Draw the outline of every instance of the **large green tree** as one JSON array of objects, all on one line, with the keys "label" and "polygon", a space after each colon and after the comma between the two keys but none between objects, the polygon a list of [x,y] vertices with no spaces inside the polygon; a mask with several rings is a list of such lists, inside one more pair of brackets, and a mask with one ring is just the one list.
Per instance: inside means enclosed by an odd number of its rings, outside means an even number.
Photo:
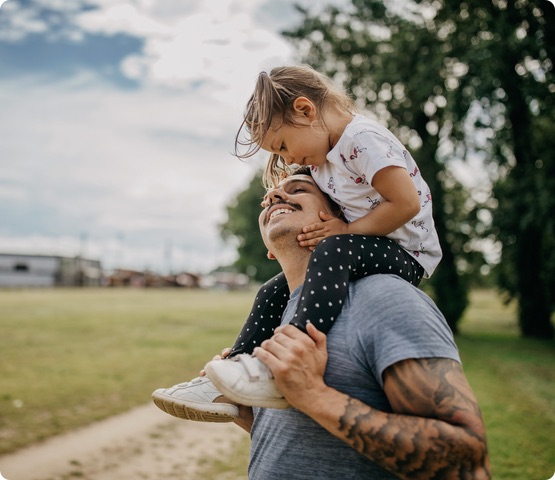
[{"label": "large green tree", "polygon": [[[548,338],[554,336],[550,317],[554,308],[555,277],[554,222],[554,161],[553,134],[555,130],[553,64],[555,60],[555,22],[553,5],[546,0],[475,0],[462,2],[451,0],[422,0],[391,2],[372,0],[352,0],[351,7],[341,11],[330,6],[324,15],[312,16],[303,9],[304,20],[300,27],[284,33],[299,47],[302,59],[345,85],[361,106],[386,124],[409,146],[432,190],[435,208],[434,214],[445,258],[428,284],[454,331],[467,302],[467,285],[463,274],[472,273],[480,263],[476,245],[481,235],[501,246],[501,257],[496,272],[499,286],[519,304],[519,324],[524,335]],[[492,183],[494,197],[481,205],[456,182],[448,167],[452,159],[471,158],[481,154]],[[240,233],[239,241],[241,269],[259,260],[246,260],[250,254],[249,240]],[[494,216],[489,231],[477,220],[486,209]],[[235,219],[229,224],[228,233],[233,232]],[[260,279],[268,278],[262,267]],[[239,231],[249,230],[239,222]]]},{"label": "large green tree", "polygon": [[474,261],[469,262],[467,252],[474,250],[475,238],[481,226],[474,216],[479,205],[456,189],[445,167],[451,158],[464,158],[481,153],[494,168],[490,169],[496,201],[481,206],[493,212],[492,238],[502,245],[502,255],[498,270],[499,285],[510,297],[518,300],[521,331],[526,336],[553,337],[553,328],[549,320],[553,305],[553,188],[548,172],[552,172],[553,151],[540,132],[555,131],[553,120],[553,68],[555,43],[553,6],[548,1],[506,0],[455,1],[443,0],[388,2],[369,0],[352,0],[351,8],[341,11],[331,6],[324,15],[312,16],[304,9],[304,22],[299,28],[285,33],[301,48],[304,60],[345,84],[362,106],[373,112],[410,146],[432,190],[436,208],[434,212],[445,258],[431,282],[436,298],[453,328],[466,304],[466,288],[460,276],[461,266],[475,265]]},{"label": "large green tree", "polygon": [[[554,229],[555,193],[554,183],[555,81],[553,70],[555,59],[555,8],[547,0],[442,1],[436,5],[434,21],[445,33],[444,43],[450,46],[448,54],[452,61],[464,67],[464,72],[458,79],[451,107],[458,122],[453,135],[464,141],[467,147],[476,148],[468,139],[467,129],[469,122],[462,121],[472,118],[475,135],[482,139],[481,149],[487,153],[486,160],[494,165],[494,196],[498,207],[493,210],[493,234],[502,247],[500,263],[497,268],[499,286],[505,291],[509,299],[517,299],[519,308],[519,324],[523,335],[544,338],[553,338],[554,330],[550,318],[555,306],[555,284]],[[418,2],[431,7],[431,2]]]},{"label": "large green tree", "polygon": [[475,219],[470,214],[471,200],[446,168],[446,155],[441,151],[451,126],[447,98],[450,92],[445,88],[445,77],[451,75],[444,63],[435,32],[424,16],[416,10],[409,18],[387,9],[382,1],[354,1],[352,9],[345,12],[335,8],[328,9],[326,15],[310,16],[307,10],[302,10],[304,21],[300,27],[284,33],[303,51],[303,60],[340,82],[352,93],[361,107],[383,122],[409,147],[430,187],[434,201],[434,216],[443,253],[442,262],[430,280],[423,284],[432,293],[452,329],[457,332],[457,324],[468,302],[468,286],[464,276],[476,262],[462,261],[471,254],[469,234],[473,228],[460,228]]}]

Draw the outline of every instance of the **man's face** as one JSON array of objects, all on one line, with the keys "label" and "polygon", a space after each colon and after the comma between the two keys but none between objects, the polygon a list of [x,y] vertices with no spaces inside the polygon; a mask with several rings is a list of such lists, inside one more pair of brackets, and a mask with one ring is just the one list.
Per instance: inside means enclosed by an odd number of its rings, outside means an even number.
[{"label": "man's face", "polygon": [[324,195],[309,175],[292,175],[281,181],[277,188],[268,190],[263,203],[264,208],[259,217],[259,225],[262,237],[267,247],[271,250],[271,242],[280,236],[291,234],[295,239],[304,226],[321,221],[319,214],[320,210],[331,214],[328,203]]}]

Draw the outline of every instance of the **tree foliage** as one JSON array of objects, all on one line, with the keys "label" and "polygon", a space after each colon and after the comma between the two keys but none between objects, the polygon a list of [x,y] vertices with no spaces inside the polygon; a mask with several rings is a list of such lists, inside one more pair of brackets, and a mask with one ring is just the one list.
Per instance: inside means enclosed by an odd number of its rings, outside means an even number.
[{"label": "tree foliage", "polygon": [[469,142],[464,122],[459,122],[454,132],[457,138],[464,139],[467,147],[480,148],[487,153],[486,160],[495,166],[493,192],[497,207],[493,209],[493,223],[491,232],[502,247],[501,260],[497,267],[498,283],[509,299],[517,299],[519,307],[519,324],[523,335],[553,339],[554,331],[550,318],[555,306],[555,260],[554,253],[555,169],[553,133],[555,129],[555,79],[553,73],[555,58],[555,10],[551,2],[522,0],[511,1],[491,0],[490,1],[442,2],[433,21],[447,32],[444,41],[452,47],[448,55],[464,66],[465,73],[459,77],[454,93],[452,108],[458,118],[467,119],[473,116],[474,130],[481,139],[481,145]]},{"label": "tree foliage", "polygon": [[[397,2],[370,0],[351,0],[350,8],[342,10],[332,6],[316,17],[299,7],[304,19],[300,26],[284,33],[298,48],[301,59],[345,85],[360,106],[386,125],[409,147],[432,191],[435,218],[444,257],[436,272],[426,284],[454,330],[467,304],[468,277],[476,274],[482,263],[479,245],[486,241],[497,246],[501,256],[495,269],[497,282],[508,298],[518,300],[520,325],[523,335],[553,338],[553,328],[550,318],[555,306],[555,229],[553,215],[555,199],[555,122],[553,64],[555,60],[555,10],[548,0],[404,0]],[[243,272],[250,265],[258,265],[261,253],[256,253],[255,216],[245,225],[238,217],[251,215],[245,202],[253,200],[246,191],[227,209],[231,217],[221,231],[228,236],[236,236],[239,242],[238,266]],[[491,182],[493,198],[484,198],[462,187],[450,172],[452,161],[481,157]],[[279,268],[268,262],[258,268],[257,279],[266,280]],[[251,184],[252,194],[263,196],[256,177]]]},{"label": "tree foliage", "polygon": [[[498,283],[510,298],[519,301],[519,321],[523,335],[550,337],[554,334],[549,318],[553,308],[553,232],[553,147],[548,132],[555,131],[553,119],[554,86],[553,77],[555,19],[552,5],[546,1],[470,0],[466,1],[438,0],[387,2],[372,0],[352,0],[352,6],[344,11],[330,6],[323,15],[311,16],[306,9],[298,8],[304,16],[303,25],[286,33],[298,46],[305,61],[343,83],[362,106],[372,112],[408,144],[432,190],[435,207],[434,214],[444,254],[441,266],[431,280],[436,299],[453,327],[466,305],[466,284],[460,274],[477,265],[475,244],[481,236],[502,244],[502,254],[498,269]],[[468,158],[480,153],[489,165],[495,199],[481,204],[454,182],[446,167],[453,158]],[[479,218],[484,209],[493,214],[492,229],[486,230]]]},{"label": "tree foliage", "polygon": [[434,203],[434,217],[443,253],[443,259],[433,276],[424,285],[432,293],[453,331],[457,332],[457,323],[468,303],[468,286],[463,274],[470,274],[475,262],[461,261],[470,254],[470,228],[460,228],[469,221],[462,214],[470,199],[452,175],[445,168],[445,155],[441,152],[447,132],[451,126],[447,103],[442,55],[434,38],[425,27],[425,18],[416,13],[409,19],[388,10],[381,1],[353,1],[353,8],[348,13],[331,7],[324,16],[311,17],[306,10],[301,10],[305,16],[303,24],[297,29],[285,33],[303,52],[305,61],[344,85],[361,107],[383,122],[409,147],[430,187]]}]

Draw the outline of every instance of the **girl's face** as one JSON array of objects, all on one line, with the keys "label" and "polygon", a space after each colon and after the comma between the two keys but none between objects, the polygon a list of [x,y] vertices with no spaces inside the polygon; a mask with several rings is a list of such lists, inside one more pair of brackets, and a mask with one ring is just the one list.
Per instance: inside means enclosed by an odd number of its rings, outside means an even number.
[{"label": "girl's face", "polygon": [[294,101],[295,115],[295,125],[281,124],[275,127],[270,128],[260,146],[268,152],[278,154],[288,164],[321,166],[327,161],[326,156],[331,149],[332,145],[329,132],[321,127],[321,123],[317,118],[315,109],[312,103],[302,97]]},{"label": "girl's face", "polygon": [[262,143],[261,147],[269,152],[280,155],[284,160],[286,164],[309,165],[319,166],[327,162],[326,155],[331,150],[329,134],[321,129],[308,123],[300,125],[282,125],[276,129],[271,128],[268,132]]}]

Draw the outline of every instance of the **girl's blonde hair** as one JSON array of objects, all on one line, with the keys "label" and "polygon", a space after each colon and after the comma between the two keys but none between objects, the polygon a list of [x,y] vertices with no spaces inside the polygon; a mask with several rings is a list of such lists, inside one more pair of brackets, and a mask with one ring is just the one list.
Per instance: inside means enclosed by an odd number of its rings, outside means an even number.
[{"label": "girl's blonde hair", "polygon": [[[327,77],[307,65],[279,67],[272,69],[270,74],[263,72],[259,74],[254,92],[247,103],[244,114],[244,119],[237,133],[235,143],[235,155],[242,159],[250,157],[260,150],[260,145],[271,127],[277,128],[281,125],[297,125],[294,114],[293,103],[298,97],[305,97],[315,104],[319,120],[323,122],[323,112],[330,107],[353,114],[356,110],[353,100]],[[289,168],[278,154],[271,154],[263,176],[264,187],[271,188],[285,176],[289,173]],[[246,147],[246,151],[241,152],[241,147]],[[240,137],[244,131],[244,138]]]}]

